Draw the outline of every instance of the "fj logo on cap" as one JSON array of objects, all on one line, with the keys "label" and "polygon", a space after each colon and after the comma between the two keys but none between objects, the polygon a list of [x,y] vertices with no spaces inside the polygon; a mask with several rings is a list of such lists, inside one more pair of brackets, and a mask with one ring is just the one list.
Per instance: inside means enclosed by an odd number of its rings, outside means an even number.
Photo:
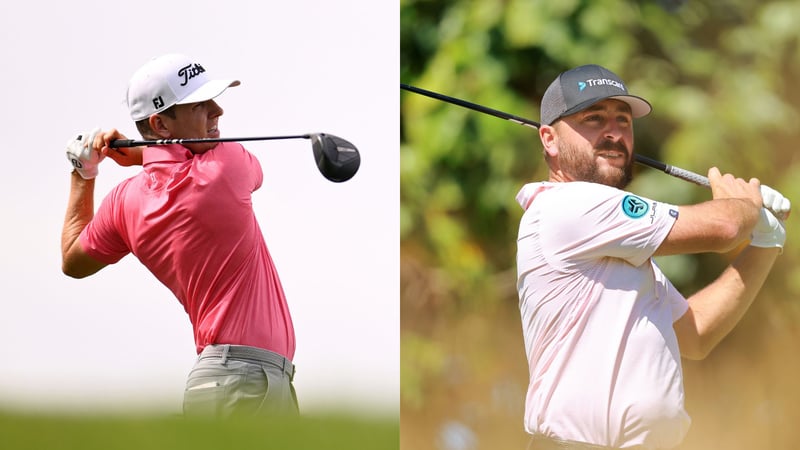
[{"label": "fj logo on cap", "polygon": [[195,63],[183,67],[178,71],[177,75],[183,78],[183,82],[179,85],[184,86],[193,78],[206,70],[199,64]]},{"label": "fj logo on cap", "polygon": [[156,110],[157,110],[163,107],[165,104],[163,100],[162,96],[157,96],[159,97],[153,98],[153,103]]}]

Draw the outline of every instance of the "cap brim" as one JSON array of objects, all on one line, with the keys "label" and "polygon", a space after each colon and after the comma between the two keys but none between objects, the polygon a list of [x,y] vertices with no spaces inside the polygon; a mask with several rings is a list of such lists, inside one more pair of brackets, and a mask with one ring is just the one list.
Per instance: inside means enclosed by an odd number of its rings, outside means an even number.
[{"label": "cap brim", "polygon": [[649,102],[640,97],[628,95],[624,96],[618,96],[610,97],[608,98],[620,100],[626,103],[631,107],[632,115],[635,118],[639,118],[649,114],[652,110],[652,107]]},{"label": "cap brim", "polygon": [[228,88],[240,85],[240,81],[236,80],[211,80],[183,99],[174,104],[181,104],[198,103],[212,99],[218,96]]},{"label": "cap brim", "polygon": [[630,106],[633,119],[634,118],[639,118],[648,114],[652,111],[652,107],[647,101],[640,97],[629,95],[620,95],[618,96],[614,96],[595,98],[581,103],[566,111],[557,117],[554,121],[561,118],[580,112],[601,101],[608,99],[613,99],[622,101],[626,103]]}]

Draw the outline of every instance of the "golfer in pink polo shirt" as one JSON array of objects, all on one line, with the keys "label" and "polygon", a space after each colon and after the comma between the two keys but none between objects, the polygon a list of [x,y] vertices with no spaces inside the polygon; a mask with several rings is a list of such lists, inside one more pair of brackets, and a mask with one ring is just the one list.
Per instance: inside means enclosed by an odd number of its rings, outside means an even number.
[{"label": "golfer in pink polo shirt", "polygon": [[[261,186],[263,174],[258,160],[238,143],[172,144],[117,150],[108,148],[110,140],[126,138],[115,130],[104,132],[96,129],[68,142],[67,155],[76,167],[71,176],[71,189],[62,235],[63,272],[71,277],[84,278],[132,253],[182,304],[192,324],[199,358],[187,381],[183,412],[227,416],[234,413],[281,412],[297,413],[298,409],[293,386],[295,339],[292,321],[281,283],[253,211],[251,194]],[[239,85],[239,81],[210,79],[201,63],[184,55],[168,54],[147,62],[131,78],[126,96],[130,113],[143,139],[219,138],[218,121],[224,110],[213,100],[227,88]],[[142,171],[114,187],[94,213],[93,196],[98,163],[107,155],[122,165],[142,165]]]}]

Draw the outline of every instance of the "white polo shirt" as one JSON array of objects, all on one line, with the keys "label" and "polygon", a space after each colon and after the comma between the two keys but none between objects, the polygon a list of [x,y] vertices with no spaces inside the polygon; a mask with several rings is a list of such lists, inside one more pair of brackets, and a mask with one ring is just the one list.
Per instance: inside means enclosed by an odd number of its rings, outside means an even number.
[{"label": "white polo shirt", "polygon": [[521,319],[530,375],[525,412],[525,431],[552,437],[614,447],[642,445],[648,448],[669,448],[681,443],[691,420],[685,410],[680,353],[672,325],[688,308],[687,301],[664,276],[651,257],[668,234],[678,215],[678,207],[636,196],[618,189],[595,183],[578,182],[558,183],[543,182],[525,185],[516,198],[525,210],[519,229],[517,263]]}]

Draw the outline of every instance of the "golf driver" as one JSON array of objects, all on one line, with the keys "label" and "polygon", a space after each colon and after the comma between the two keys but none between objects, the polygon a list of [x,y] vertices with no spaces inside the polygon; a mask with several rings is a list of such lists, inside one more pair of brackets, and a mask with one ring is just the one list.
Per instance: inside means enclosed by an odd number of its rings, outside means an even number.
[{"label": "golf driver", "polygon": [[337,136],[324,133],[310,133],[299,135],[224,138],[172,139],[148,140],[125,140],[119,139],[110,141],[110,147],[114,148],[131,147],[148,145],[185,144],[198,143],[235,142],[267,140],[311,139],[314,158],[318,169],[325,178],[333,182],[344,182],[353,177],[360,167],[360,155],[356,147],[348,141]]},{"label": "golf driver", "polygon": [[[463,100],[413,86],[401,83],[399,88],[412,92],[446,102],[504,119],[525,126],[538,129],[541,123]],[[635,161],[639,163],[662,171],[670,175],[699,185],[710,189],[710,184],[708,178],[699,174],[658,161],[638,154],[634,154]]]}]

